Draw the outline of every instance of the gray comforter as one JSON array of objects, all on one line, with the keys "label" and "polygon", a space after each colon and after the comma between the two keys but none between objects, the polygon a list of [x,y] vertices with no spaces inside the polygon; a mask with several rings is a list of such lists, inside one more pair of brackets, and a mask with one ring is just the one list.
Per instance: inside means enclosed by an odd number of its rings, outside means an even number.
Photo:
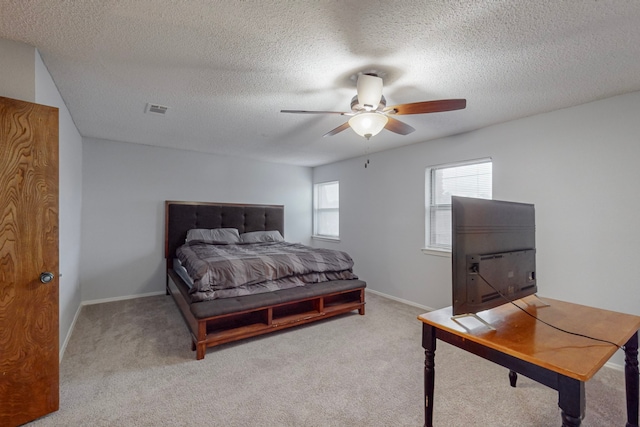
[{"label": "gray comforter", "polygon": [[332,280],[358,279],[352,271],[353,259],[346,252],[320,248],[313,248],[300,244],[285,242],[223,245],[192,242],[179,247],[176,254],[194,282],[194,286],[190,289],[192,301],[199,301],[261,293]]}]

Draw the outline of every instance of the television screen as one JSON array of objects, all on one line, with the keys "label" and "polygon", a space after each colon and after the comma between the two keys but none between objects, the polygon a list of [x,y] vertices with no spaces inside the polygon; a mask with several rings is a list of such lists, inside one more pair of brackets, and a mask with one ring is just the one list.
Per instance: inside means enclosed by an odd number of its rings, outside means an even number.
[{"label": "television screen", "polygon": [[474,314],[532,294],[537,293],[535,258],[535,207],[531,204],[452,196],[452,294],[454,315]]}]

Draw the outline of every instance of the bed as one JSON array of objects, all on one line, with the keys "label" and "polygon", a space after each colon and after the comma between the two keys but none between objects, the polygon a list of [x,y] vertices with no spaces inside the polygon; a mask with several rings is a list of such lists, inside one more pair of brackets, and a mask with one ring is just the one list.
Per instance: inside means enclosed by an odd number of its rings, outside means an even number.
[{"label": "bed", "polygon": [[[298,255],[302,245],[287,242],[283,237],[269,238],[264,243],[265,236],[284,236],[284,205],[269,205],[165,201],[165,227],[166,293],[172,296],[190,331],[192,346],[198,360],[203,359],[207,348],[320,320],[357,310],[360,315],[365,315],[365,283],[347,269],[339,273],[315,273],[300,279],[269,280],[266,285],[248,279],[248,284],[239,290],[228,291],[225,285],[207,289],[208,281],[218,284],[217,280],[201,278],[195,280],[191,277],[198,266],[189,265],[186,257],[192,252],[227,250],[244,251],[263,246],[272,252],[281,246],[294,253],[296,261],[303,257]],[[237,245],[222,241],[201,241],[200,234],[208,231],[215,236],[225,235],[226,230],[235,230],[241,235],[241,242]],[[207,259],[236,257],[225,253],[212,255],[207,252]],[[258,236],[259,240],[254,243],[253,236]],[[264,258],[262,253],[253,258]],[[247,266],[243,271],[252,270]]]}]

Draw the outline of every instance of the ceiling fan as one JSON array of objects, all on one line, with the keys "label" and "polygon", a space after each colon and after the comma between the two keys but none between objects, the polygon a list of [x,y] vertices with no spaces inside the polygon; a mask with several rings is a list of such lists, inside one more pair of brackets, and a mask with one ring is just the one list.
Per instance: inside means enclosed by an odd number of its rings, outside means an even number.
[{"label": "ceiling fan", "polygon": [[334,135],[350,127],[358,134],[368,139],[385,129],[398,134],[405,135],[412,133],[415,129],[409,125],[391,116],[398,115],[419,114],[457,110],[466,108],[466,99],[455,99],[427,101],[396,105],[387,107],[385,98],[382,94],[383,79],[373,73],[359,75],[357,82],[357,95],[351,99],[351,112],[323,111],[291,110],[281,110],[282,113],[311,114],[337,114],[351,117],[348,121],[323,135],[325,137]]}]

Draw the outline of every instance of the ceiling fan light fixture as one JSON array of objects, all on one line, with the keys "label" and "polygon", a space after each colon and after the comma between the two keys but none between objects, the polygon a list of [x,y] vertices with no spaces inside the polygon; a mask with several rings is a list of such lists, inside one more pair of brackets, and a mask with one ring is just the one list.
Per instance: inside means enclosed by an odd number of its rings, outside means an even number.
[{"label": "ceiling fan light fixture", "polygon": [[350,126],[357,134],[366,138],[367,139],[380,133],[386,125],[388,121],[388,117],[382,114],[373,112],[365,112],[354,115],[348,122]]},{"label": "ceiling fan light fixture", "polygon": [[357,84],[357,96],[359,103],[365,110],[370,111],[376,110],[380,101],[382,96],[383,81],[380,77],[364,74],[358,77]]}]

